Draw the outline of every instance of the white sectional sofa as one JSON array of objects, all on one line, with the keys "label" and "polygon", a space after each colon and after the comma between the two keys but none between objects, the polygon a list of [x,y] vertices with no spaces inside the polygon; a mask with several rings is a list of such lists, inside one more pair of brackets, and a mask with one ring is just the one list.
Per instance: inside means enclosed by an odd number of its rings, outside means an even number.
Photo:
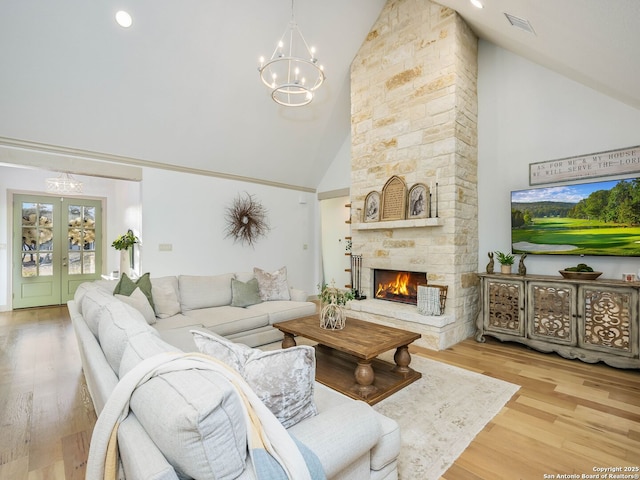
[{"label": "white sectional sofa", "polygon": [[[308,295],[305,291],[290,287],[286,283],[282,284],[280,291],[271,292],[271,299],[266,300],[243,297],[237,293],[243,287],[233,288],[237,285],[246,285],[255,280],[255,272],[238,272],[207,276],[181,275],[150,278],[155,309],[153,321],[148,320],[159,331],[162,338],[186,351],[194,350],[195,346],[189,331],[194,328],[207,330],[252,347],[268,344],[283,339],[280,331],[271,326],[275,323],[313,314],[317,306],[312,302],[307,301]],[[101,280],[92,282],[112,294],[119,282],[118,280]],[[87,284],[79,288],[81,293]],[[129,303],[135,306],[135,299]]]},{"label": "white sectional sofa", "polygon": [[[77,338],[87,385],[98,416],[121,378],[144,360],[167,352],[194,351],[196,347],[190,330],[198,330],[224,340],[240,341],[251,346],[270,342],[279,338],[279,332],[270,326],[275,322],[315,313],[315,303],[307,302],[305,293],[289,289],[290,300],[269,300],[242,307],[232,306],[234,291],[222,287],[233,280],[248,284],[253,275],[244,273],[207,277],[177,276],[151,280],[155,312],[154,318],[140,306],[140,292],[113,295],[115,281],[99,281],[82,284],[68,307]],[[131,397],[129,415],[120,425],[117,436],[123,477],[129,480],[156,480],[186,478],[255,479],[254,469],[246,450],[244,418],[239,414],[238,399],[224,382],[220,382],[213,373],[185,370],[153,378],[135,391]],[[288,427],[288,432],[316,454],[328,479],[397,480],[397,458],[400,447],[400,432],[396,422],[379,414],[364,402],[353,400],[311,380],[311,396],[315,413]]]}]

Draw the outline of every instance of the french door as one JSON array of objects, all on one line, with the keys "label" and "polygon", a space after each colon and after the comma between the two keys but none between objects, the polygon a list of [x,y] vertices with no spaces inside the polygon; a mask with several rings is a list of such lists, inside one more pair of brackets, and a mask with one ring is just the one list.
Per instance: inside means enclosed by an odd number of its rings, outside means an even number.
[{"label": "french door", "polygon": [[62,304],[72,298],[78,285],[83,282],[98,278],[102,270],[102,213],[100,200],[16,194],[13,198],[13,270],[12,274],[13,286],[12,308],[20,308]]}]

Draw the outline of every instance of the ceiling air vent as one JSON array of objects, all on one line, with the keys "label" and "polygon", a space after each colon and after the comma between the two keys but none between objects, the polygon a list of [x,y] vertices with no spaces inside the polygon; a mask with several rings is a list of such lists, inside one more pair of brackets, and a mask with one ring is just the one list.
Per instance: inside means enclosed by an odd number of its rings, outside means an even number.
[{"label": "ceiling air vent", "polygon": [[515,16],[505,12],[504,14],[512,26],[518,28],[527,32],[535,35],[535,32],[528,20]]}]

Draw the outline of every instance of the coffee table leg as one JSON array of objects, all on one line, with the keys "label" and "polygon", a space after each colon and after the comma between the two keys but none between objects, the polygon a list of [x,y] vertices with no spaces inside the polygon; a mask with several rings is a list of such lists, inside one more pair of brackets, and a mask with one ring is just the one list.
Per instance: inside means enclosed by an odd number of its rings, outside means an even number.
[{"label": "coffee table leg", "polygon": [[359,360],[355,372],[355,376],[356,384],[355,389],[359,396],[366,399],[371,394],[376,392],[378,388],[373,385],[375,375],[371,364],[371,360]]},{"label": "coffee table leg", "polygon": [[408,350],[408,345],[404,345],[397,348],[394,356],[394,360],[396,364],[393,370],[398,373],[405,376],[414,370],[408,367],[411,361],[411,357]]},{"label": "coffee table leg", "polygon": [[295,340],[294,335],[293,335],[289,333],[284,333],[284,337],[282,341],[282,347],[283,349],[295,346],[297,345]]}]

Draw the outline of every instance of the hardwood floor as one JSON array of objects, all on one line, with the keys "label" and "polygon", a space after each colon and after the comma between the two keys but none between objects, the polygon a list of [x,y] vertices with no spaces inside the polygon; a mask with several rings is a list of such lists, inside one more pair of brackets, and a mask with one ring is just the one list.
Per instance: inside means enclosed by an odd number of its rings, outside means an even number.
[{"label": "hardwood floor", "polygon": [[[554,354],[543,354],[515,344],[503,344],[489,338],[484,345],[469,339],[447,350],[438,352],[412,347],[413,353],[520,385],[520,389],[501,411],[474,440],[442,478],[446,480],[501,479],[541,479],[573,474],[582,475],[596,474],[594,467],[640,467],[640,371],[619,370],[600,364],[594,365],[564,359]],[[54,307],[0,313],[0,480],[82,479],[95,416],[84,382],[78,351],[66,307]],[[632,475],[640,472],[623,472]]]},{"label": "hardwood floor", "polygon": [[96,418],[85,384],[74,333],[69,318],[66,306],[60,307],[29,309],[0,313],[0,480],[84,479],[85,466],[91,435]]}]

